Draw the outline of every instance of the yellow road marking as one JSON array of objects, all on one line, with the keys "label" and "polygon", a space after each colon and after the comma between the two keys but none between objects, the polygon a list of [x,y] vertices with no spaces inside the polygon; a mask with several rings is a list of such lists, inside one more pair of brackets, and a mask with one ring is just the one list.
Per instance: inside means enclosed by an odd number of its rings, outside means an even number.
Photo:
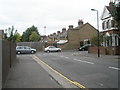
[{"label": "yellow road marking", "polygon": [[44,62],[39,58],[37,56],[33,55],[33,56],[45,65],[50,69],[65,79],[71,83],[77,86],[78,87],[83,89],[84,90],[88,90],[86,87],[75,81],[73,81],[69,79],[54,69]]}]

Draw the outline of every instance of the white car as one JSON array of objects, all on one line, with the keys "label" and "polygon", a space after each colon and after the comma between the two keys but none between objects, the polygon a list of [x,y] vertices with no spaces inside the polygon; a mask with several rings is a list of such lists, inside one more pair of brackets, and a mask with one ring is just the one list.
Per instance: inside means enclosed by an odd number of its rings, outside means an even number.
[{"label": "white car", "polygon": [[54,46],[50,46],[46,47],[44,51],[47,52],[61,52],[61,48],[57,48]]}]

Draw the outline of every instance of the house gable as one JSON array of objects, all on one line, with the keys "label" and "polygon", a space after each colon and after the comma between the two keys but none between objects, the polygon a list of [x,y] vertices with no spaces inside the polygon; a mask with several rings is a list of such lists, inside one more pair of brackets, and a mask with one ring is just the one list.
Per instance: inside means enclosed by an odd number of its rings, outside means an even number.
[{"label": "house gable", "polygon": [[93,26],[88,23],[87,23],[84,25],[85,26],[80,29],[79,30],[79,38],[80,42],[85,40],[89,40],[90,41],[92,37],[97,35],[98,31],[99,30],[96,30]]},{"label": "house gable", "polygon": [[101,16],[101,20],[107,19],[107,18],[111,17],[111,15],[107,7],[108,6],[105,6]]}]

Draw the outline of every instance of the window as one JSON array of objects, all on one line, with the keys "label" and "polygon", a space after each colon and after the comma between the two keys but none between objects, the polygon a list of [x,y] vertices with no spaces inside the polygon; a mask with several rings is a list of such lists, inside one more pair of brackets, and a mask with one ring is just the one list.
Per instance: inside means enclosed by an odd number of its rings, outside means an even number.
[{"label": "window", "polygon": [[24,49],[30,49],[30,47],[24,47]]},{"label": "window", "polygon": [[84,46],[83,45],[83,41],[80,42],[80,47]]},{"label": "window", "polygon": [[21,49],[21,47],[17,47],[17,49]]},{"label": "window", "polygon": [[107,27],[106,23],[107,24],[104,20],[104,29],[108,28]]},{"label": "window", "polygon": [[104,31],[105,27],[104,28],[105,20],[102,24],[102,28]]},{"label": "window", "polygon": [[113,20],[111,20],[111,27],[115,27],[115,21]]},{"label": "window", "polygon": [[108,29],[109,21],[108,19],[106,26],[107,30]]},{"label": "window", "polygon": [[117,46],[117,36],[115,36],[115,46]]},{"label": "window", "polygon": [[107,22],[108,26],[107,24],[109,30],[111,27],[111,20],[108,20],[108,24]]}]

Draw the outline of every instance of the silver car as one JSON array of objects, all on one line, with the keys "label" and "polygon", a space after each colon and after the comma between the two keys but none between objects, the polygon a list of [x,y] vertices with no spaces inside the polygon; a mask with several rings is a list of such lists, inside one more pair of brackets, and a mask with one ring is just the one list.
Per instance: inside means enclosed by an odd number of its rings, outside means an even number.
[{"label": "silver car", "polygon": [[57,48],[54,46],[49,46],[47,47],[46,47],[44,51],[47,52],[60,52],[61,50],[61,48]]},{"label": "silver car", "polygon": [[25,53],[29,53],[33,54],[36,53],[36,49],[30,48],[32,47],[24,46],[16,46],[16,53],[18,54]]}]

